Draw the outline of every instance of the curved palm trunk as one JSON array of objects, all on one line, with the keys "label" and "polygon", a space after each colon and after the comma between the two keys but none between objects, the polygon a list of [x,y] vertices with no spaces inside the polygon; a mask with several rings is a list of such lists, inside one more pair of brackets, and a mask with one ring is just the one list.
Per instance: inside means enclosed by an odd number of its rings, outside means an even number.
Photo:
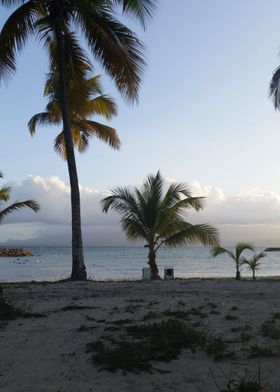
[{"label": "curved palm trunk", "polygon": [[240,280],[241,276],[240,269],[239,270],[239,265],[240,264],[236,263],[236,275],[235,279],[238,280]]},{"label": "curved palm trunk", "polygon": [[149,247],[148,261],[149,267],[150,265],[151,275],[151,279],[153,280],[157,280],[161,279],[159,275],[159,273],[158,268],[156,262],[156,253],[153,248],[154,247]]},{"label": "curved palm trunk", "polygon": [[84,262],[81,225],[80,202],[80,196],[78,178],[75,158],[71,130],[70,116],[68,107],[67,92],[65,73],[64,42],[63,31],[62,33],[63,19],[63,1],[60,1],[58,5],[59,14],[57,18],[56,36],[58,48],[58,55],[59,75],[61,92],[63,125],[67,162],[70,181],[71,193],[72,237],[72,267],[71,280],[86,280],[87,276],[86,269]]}]

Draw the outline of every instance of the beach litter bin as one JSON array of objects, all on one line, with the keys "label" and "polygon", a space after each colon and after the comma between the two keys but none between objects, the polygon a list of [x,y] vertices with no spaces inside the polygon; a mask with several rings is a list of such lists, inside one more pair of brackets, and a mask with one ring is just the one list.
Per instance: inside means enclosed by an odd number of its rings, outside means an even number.
[{"label": "beach litter bin", "polygon": [[142,279],[145,280],[151,280],[151,274],[150,267],[144,267],[146,268],[142,268]]},{"label": "beach litter bin", "polygon": [[164,280],[173,280],[174,278],[174,268],[170,268],[170,267],[168,268],[164,268]]}]

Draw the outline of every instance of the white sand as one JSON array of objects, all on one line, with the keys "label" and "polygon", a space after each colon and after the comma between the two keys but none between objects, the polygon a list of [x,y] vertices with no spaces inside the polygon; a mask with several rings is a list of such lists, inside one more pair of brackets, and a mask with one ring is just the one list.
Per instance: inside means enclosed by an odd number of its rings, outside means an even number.
[{"label": "white sand", "polygon": [[[264,321],[272,318],[274,312],[280,312],[280,281],[243,281],[239,282],[232,280],[177,280],[168,282],[119,282],[61,283],[41,285],[33,284],[28,285],[22,284],[12,285],[4,289],[6,297],[15,305],[31,309],[35,312],[45,313],[47,318],[19,319],[12,321],[0,329],[0,391],[27,392],[68,392],[151,391],[210,392],[218,391],[209,370],[213,371],[217,383],[224,387],[227,381],[223,372],[236,378],[247,372],[249,376],[256,374],[260,363],[262,380],[269,383],[265,390],[271,392],[280,392],[279,356],[248,358],[248,346],[257,343],[266,347],[276,347],[279,352],[280,341],[262,337],[260,328]],[[135,374],[118,371],[114,373],[104,370],[92,363],[92,354],[85,352],[86,343],[99,338],[112,320],[129,319],[141,324],[144,315],[151,311],[158,312],[166,310],[186,310],[204,305],[201,310],[209,315],[202,320],[203,329],[208,330],[211,335],[223,338],[229,346],[237,352],[237,359],[229,359],[216,362],[199,349],[194,353],[187,349],[176,359],[169,363],[159,362],[153,365],[170,373],[157,372]],[[231,328],[240,326],[250,324],[254,329],[247,332],[253,336],[251,342],[240,344],[240,332],[231,332]],[[63,307],[74,304],[94,307],[90,309],[62,311]],[[77,331],[80,325],[95,326],[95,329],[82,332]],[[237,316],[237,320],[225,320],[227,314]],[[200,320],[198,316],[192,316],[192,322]],[[216,303],[218,308],[212,309],[210,303]],[[211,309],[221,313],[211,314]],[[280,320],[276,319],[276,325],[280,325]],[[87,316],[96,319],[90,321]],[[234,305],[238,310],[231,310]],[[158,320],[150,320],[146,323]]]}]

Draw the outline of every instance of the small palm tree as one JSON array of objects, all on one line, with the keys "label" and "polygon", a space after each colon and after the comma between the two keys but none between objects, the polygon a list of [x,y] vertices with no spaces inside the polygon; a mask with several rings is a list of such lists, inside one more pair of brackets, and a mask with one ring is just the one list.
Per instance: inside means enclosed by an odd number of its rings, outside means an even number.
[{"label": "small palm tree", "polygon": [[202,202],[204,198],[200,197],[193,197],[190,191],[186,185],[181,183],[170,185],[165,194],[163,191],[164,182],[159,171],[157,174],[149,176],[140,189],[135,188],[134,193],[127,188],[120,187],[112,190],[112,194],[101,201],[103,206],[103,211],[107,213],[110,208],[120,214],[122,227],[129,239],[141,239],[147,242],[145,246],[149,249],[148,258],[148,263],[150,267],[152,279],[159,279],[158,268],[156,262],[156,254],[159,248],[163,245],[174,247],[185,245],[200,243],[207,245],[217,246],[219,241],[218,231],[213,227],[207,224],[192,224],[185,221],[183,214],[186,210],[192,208],[199,212],[203,207]]},{"label": "small palm tree", "polygon": [[[17,201],[10,205],[2,209],[0,208],[0,223],[1,225],[3,219],[9,214],[13,212],[17,211],[23,208],[29,208],[36,212],[39,211],[40,207],[38,203],[34,200],[30,199],[29,200],[21,201]],[[0,188],[0,205],[1,207],[2,202],[7,202],[10,198],[11,187],[5,186],[4,186]],[[3,176],[0,172],[0,178],[3,178]]]},{"label": "small palm tree", "polygon": [[241,261],[242,264],[247,264],[249,268],[250,268],[252,272],[252,276],[253,280],[256,280],[256,270],[258,270],[261,262],[259,260],[265,257],[266,257],[266,253],[262,252],[259,253],[254,255],[253,256],[251,259],[247,259],[243,257]]},{"label": "small palm tree", "polygon": [[254,251],[254,247],[253,245],[249,243],[244,243],[242,242],[237,244],[235,248],[235,252],[232,252],[222,247],[216,247],[212,249],[212,254],[215,258],[217,256],[225,253],[229,255],[231,259],[233,259],[235,263],[236,271],[236,277],[234,277],[238,280],[241,278],[240,267],[242,263],[241,255],[243,251],[248,250]]}]

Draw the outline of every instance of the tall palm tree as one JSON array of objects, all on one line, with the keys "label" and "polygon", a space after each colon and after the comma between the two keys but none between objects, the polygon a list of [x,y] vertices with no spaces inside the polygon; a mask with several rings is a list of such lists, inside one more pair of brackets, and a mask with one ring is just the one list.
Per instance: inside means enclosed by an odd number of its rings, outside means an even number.
[{"label": "tall palm tree", "polygon": [[121,214],[121,224],[123,229],[126,233],[128,239],[141,239],[145,241],[148,249],[148,263],[150,267],[152,279],[159,279],[158,268],[156,262],[156,254],[159,248],[164,245],[172,247],[200,243],[207,245],[217,246],[219,237],[218,232],[214,227],[206,224],[192,224],[185,221],[183,214],[186,210],[192,208],[199,212],[203,207],[203,197],[193,197],[190,191],[184,183],[171,184],[164,194],[164,182],[159,170],[156,175],[150,175],[140,189],[136,188],[133,193],[127,188],[120,187],[112,190],[112,194],[101,201],[103,206],[103,211],[107,213],[110,208]]},{"label": "tall palm tree", "polygon": [[242,264],[242,260],[241,255],[245,250],[249,250],[254,251],[254,246],[249,243],[241,242],[236,245],[235,250],[234,252],[230,251],[225,248],[221,247],[216,247],[212,249],[212,255],[215,257],[226,253],[234,261],[236,269],[236,277],[234,277],[238,280],[241,278],[240,267]]},{"label": "tall palm tree", "polygon": [[258,270],[261,262],[259,261],[263,258],[266,257],[266,253],[262,252],[256,254],[255,253],[251,259],[247,259],[243,257],[241,261],[242,264],[247,264],[249,268],[250,268],[252,272],[252,276],[253,280],[256,280],[256,270]]},{"label": "tall palm tree", "polygon": [[[13,73],[16,69],[15,57],[17,53],[21,51],[29,35],[33,35],[42,43],[49,53],[50,62],[55,62],[58,66],[64,137],[71,191],[72,235],[72,280],[85,280],[87,276],[84,261],[81,227],[79,186],[74,151],[67,91],[66,57],[69,46],[69,33],[74,29],[82,33],[94,57],[99,61],[106,71],[113,79],[118,89],[128,101],[133,101],[137,98],[143,67],[145,63],[143,59],[143,46],[134,33],[118,20],[118,13],[120,5],[123,13],[133,15],[145,27],[147,20],[151,17],[156,6],[157,0],[50,0],[0,0],[2,5],[8,7],[19,6],[11,15],[4,25],[0,34],[0,79]],[[76,60],[83,51],[79,45],[77,53]],[[75,66],[75,60],[71,65]]]},{"label": "tall palm tree", "polygon": [[[89,119],[91,116],[100,115],[108,119],[117,113],[117,106],[111,97],[103,93],[100,83],[100,76],[95,76],[80,80],[76,80],[72,77],[67,90],[73,143],[79,152],[84,152],[89,144],[89,139],[94,136],[107,143],[114,149],[120,148],[120,142],[116,130],[108,126]],[[45,88],[45,95],[49,100],[46,111],[35,115],[31,119],[28,124],[31,135],[35,133],[38,125],[57,125],[62,123],[62,115],[59,85],[57,75],[53,70],[48,76]],[[57,152],[66,160],[66,153],[64,135],[62,130],[55,140],[54,147]],[[83,94],[78,94],[81,89]]]},{"label": "tall palm tree", "polygon": [[[36,212],[40,209],[39,203],[32,199],[28,199],[30,200],[21,201],[17,201],[3,208],[0,208],[0,224],[1,224],[4,218],[8,215],[23,208],[29,208]],[[11,187],[7,186],[2,186],[0,189],[0,207],[3,202],[8,202],[10,198]],[[0,178],[4,178],[1,172],[0,174]]]}]

